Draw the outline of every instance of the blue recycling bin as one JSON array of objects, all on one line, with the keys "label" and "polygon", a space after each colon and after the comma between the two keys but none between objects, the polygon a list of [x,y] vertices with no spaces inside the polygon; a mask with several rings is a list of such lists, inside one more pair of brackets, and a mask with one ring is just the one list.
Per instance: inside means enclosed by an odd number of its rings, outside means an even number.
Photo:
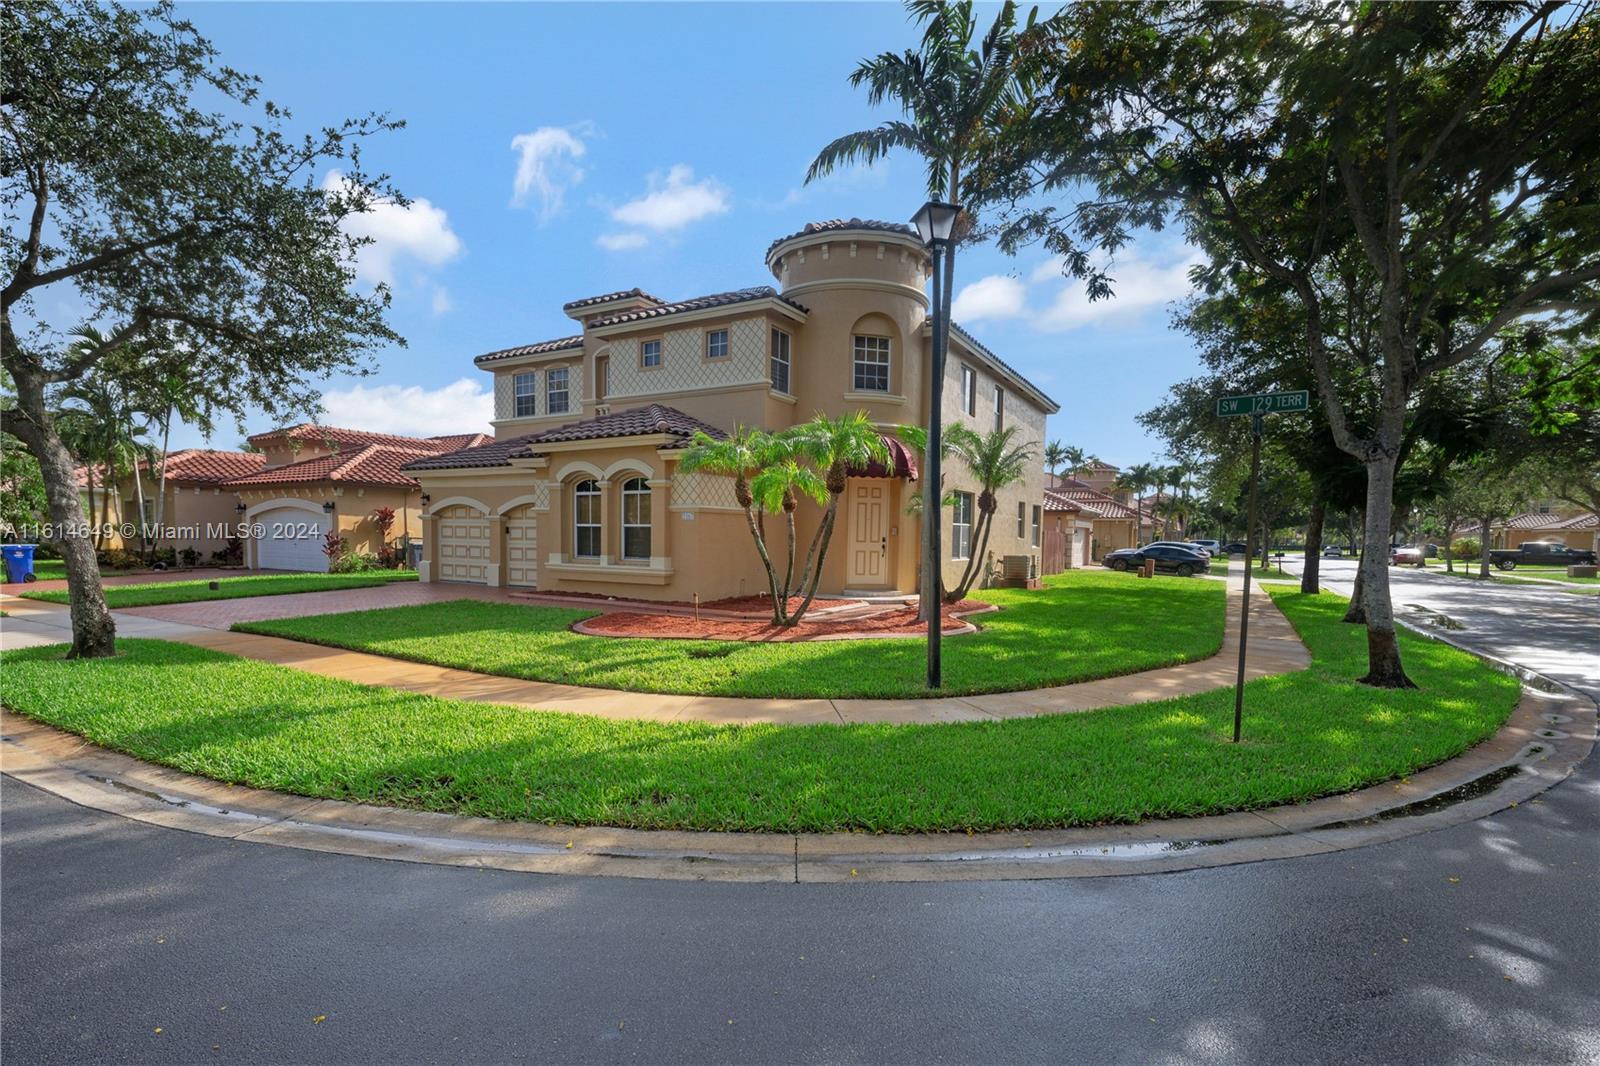
[{"label": "blue recycling bin", "polygon": [[15,544],[11,545],[0,545],[0,553],[3,553],[6,580],[11,583],[33,582],[37,579],[34,570],[34,554],[36,546],[31,544]]}]

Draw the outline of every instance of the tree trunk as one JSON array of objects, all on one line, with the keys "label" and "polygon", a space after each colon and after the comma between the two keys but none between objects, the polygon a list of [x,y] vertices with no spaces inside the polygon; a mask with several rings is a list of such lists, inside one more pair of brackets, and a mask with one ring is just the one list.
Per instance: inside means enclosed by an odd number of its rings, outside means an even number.
[{"label": "tree trunk", "polygon": [[1320,588],[1320,558],[1326,509],[1326,503],[1319,498],[1313,504],[1309,516],[1305,541],[1305,553],[1302,571],[1301,590],[1302,594],[1316,594]]},{"label": "tree trunk", "polygon": [[828,507],[819,530],[821,537],[820,543],[817,548],[816,565],[809,582],[802,582],[805,587],[805,598],[786,624],[792,625],[800,620],[808,610],[817,592],[823,568],[823,563],[835,524],[839,495],[830,494]]},{"label": "tree trunk", "polygon": [[1493,516],[1484,515],[1480,519],[1480,578],[1486,581],[1490,578],[1491,557],[1490,552],[1491,531]]},{"label": "tree trunk", "polygon": [[141,559],[148,563],[150,561],[149,552],[148,531],[145,519],[145,502],[139,465],[140,459],[137,448],[134,447],[131,461],[136,496],[137,522]]},{"label": "tree trunk", "polygon": [[1360,679],[1362,683],[1381,688],[1415,688],[1414,684],[1404,672],[1395,630],[1386,553],[1383,549],[1389,541],[1393,507],[1393,493],[1397,456],[1391,455],[1376,458],[1366,463],[1368,481],[1367,488],[1365,540],[1367,550],[1361,559],[1362,599],[1368,638],[1369,672]]},{"label": "tree trunk", "polygon": [[786,606],[779,598],[778,579],[761,531],[761,527],[752,508],[744,508],[749,529],[754,540],[769,581],[769,589],[773,599],[773,624],[782,624],[784,620],[784,610]]},{"label": "tree trunk", "polygon": [[1346,623],[1364,625],[1366,620],[1363,598],[1364,586],[1362,571],[1358,560],[1358,568],[1353,584],[1351,597],[1345,614],[1341,620]]},{"label": "tree trunk", "polygon": [[57,531],[67,574],[73,640],[68,658],[95,658],[115,655],[115,624],[104,597],[95,551],[74,476],[75,461],[64,445],[44,404],[44,383],[23,365],[12,368],[19,409],[8,428],[38,460],[45,486],[50,518]]},{"label": "tree trunk", "polygon": [[[155,547],[159,551],[164,519],[167,479],[167,458],[170,440],[170,423],[172,415],[172,409],[170,405],[163,423],[163,435],[160,460],[161,464],[155,515]],[[175,555],[174,564],[177,560]]]},{"label": "tree trunk", "polygon": [[987,547],[994,511],[980,512],[979,527],[973,531],[974,543],[969,545],[970,554],[968,564],[956,589],[947,592],[941,597],[945,602],[954,603],[964,599],[981,570],[982,559]]}]

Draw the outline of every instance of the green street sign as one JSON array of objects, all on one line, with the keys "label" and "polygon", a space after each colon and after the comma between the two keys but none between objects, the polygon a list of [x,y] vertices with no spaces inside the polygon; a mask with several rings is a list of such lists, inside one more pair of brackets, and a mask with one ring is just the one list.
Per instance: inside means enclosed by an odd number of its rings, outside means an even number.
[{"label": "green street sign", "polygon": [[1216,416],[1223,417],[1284,413],[1306,412],[1310,410],[1309,392],[1304,390],[1263,394],[1235,396],[1219,398],[1216,404]]}]

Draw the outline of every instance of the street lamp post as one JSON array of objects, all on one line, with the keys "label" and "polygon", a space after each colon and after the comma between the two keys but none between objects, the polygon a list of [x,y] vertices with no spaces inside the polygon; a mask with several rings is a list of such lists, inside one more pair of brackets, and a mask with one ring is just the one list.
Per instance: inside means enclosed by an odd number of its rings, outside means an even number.
[{"label": "street lamp post", "polygon": [[927,686],[931,689],[942,687],[941,660],[942,616],[940,593],[942,510],[942,390],[950,324],[949,310],[951,295],[944,284],[941,260],[951,242],[960,206],[931,200],[914,215],[913,222],[923,243],[930,250],[932,273],[932,349],[928,391],[927,442],[922,475],[924,538],[922,592],[927,608]]}]

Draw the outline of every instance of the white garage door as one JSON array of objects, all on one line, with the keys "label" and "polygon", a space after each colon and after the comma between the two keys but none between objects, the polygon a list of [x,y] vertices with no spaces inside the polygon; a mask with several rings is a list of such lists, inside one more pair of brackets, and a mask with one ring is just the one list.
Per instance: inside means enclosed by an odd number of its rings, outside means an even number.
[{"label": "white garage door", "polygon": [[506,524],[507,582],[510,586],[537,587],[537,513],[530,504],[508,512]]},{"label": "white garage door", "polygon": [[486,515],[474,508],[463,505],[452,505],[439,512],[440,564],[440,580],[469,583],[486,583],[489,555],[489,535]]},{"label": "white garage door", "polygon": [[256,566],[261,569],[327,572],[329,559],[323,554],[324,538],[331,524],[327,515],[292,507],[282,507],[257,512],[250,522],[261,534],[256,541]]}]

